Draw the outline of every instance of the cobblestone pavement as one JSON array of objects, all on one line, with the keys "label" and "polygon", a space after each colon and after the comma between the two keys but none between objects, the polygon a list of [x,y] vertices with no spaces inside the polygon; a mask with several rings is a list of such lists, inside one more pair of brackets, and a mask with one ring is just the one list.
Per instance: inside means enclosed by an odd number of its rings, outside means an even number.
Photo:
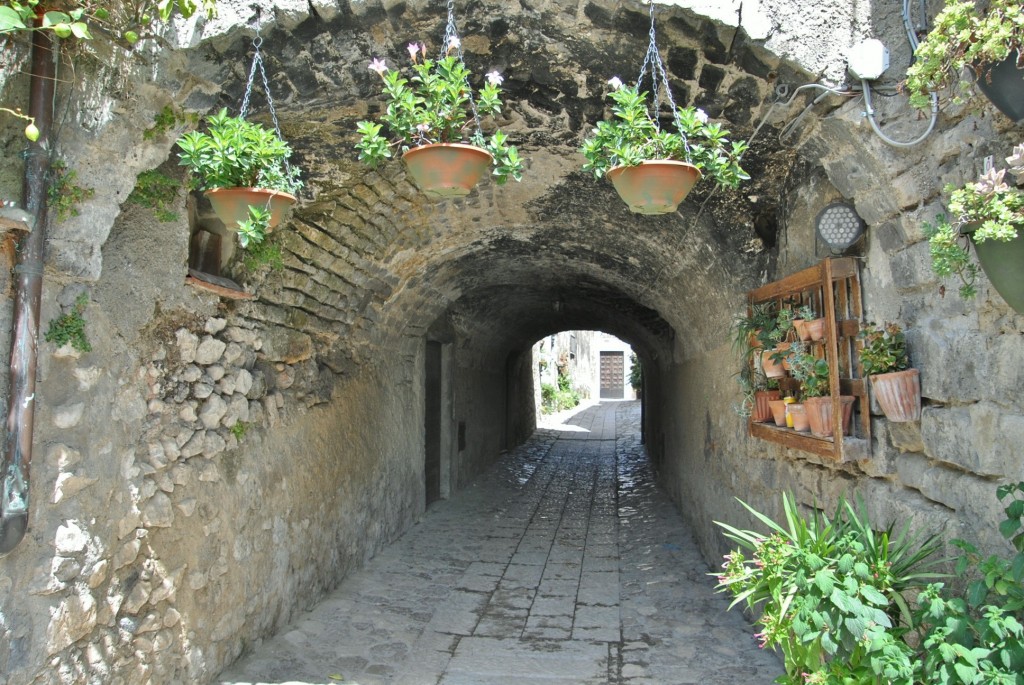
[{"label": "cobblestone pavement", "polygon": [[713,593],[714,581],[673,504],[655,484],[639,439],[639,402],[606,402],[590,406],[559,423],[546,423],[528,443],[506,454],[493,470],[451,499],[433,504],[420,523],[351,576],[317,606],[221,675],[219,683],[357,683],[361,685],[564,685],[577,684],[658,685],[766,685],[783,670],[775,657],[756,648],[751,629],[737,608],[726,613],[727,597]]}]

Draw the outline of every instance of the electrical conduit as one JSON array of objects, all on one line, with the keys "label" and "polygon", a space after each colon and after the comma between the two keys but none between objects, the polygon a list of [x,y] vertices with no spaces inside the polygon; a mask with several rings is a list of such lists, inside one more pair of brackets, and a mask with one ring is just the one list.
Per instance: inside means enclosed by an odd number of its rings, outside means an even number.
[{"label": "electrical conduit", "polygon": [[29,503],[29,468],[32,456],[39,317],[43,271],[43,256],[47,218],[47,177],[49,169],[49,138],[52,127],[55,75],[55,57],[50,32],[36,29],[33,33],[29,113],[40,132],[38,140],[30,143],[26,153],[23,187],[24,207],[34,219],[32,230],[20,243],[18,263],[14,270],[15,285],[14,319],[10,358],[10,391],[5,448],[0,462],[0,555],[11,552],[24,537],[28,525]]}]

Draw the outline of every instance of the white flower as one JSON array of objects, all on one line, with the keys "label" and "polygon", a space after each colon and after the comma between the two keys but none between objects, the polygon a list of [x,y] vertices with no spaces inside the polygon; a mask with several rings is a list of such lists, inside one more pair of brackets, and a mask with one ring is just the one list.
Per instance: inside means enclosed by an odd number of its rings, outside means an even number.
[{"label": "white flower", "polygon": [[504,79],[497,71],[493,71],[486,74],[485,76],[488,83],[495,86],[498,86],[502,84]]},{"label": "white flower", "polygon": [[607,82],[610,87],[614,90],[618,90],[619,88],[623,87],[624,83],[618,76],[612,78]]},{"label": "white flower", "polygon": [[410,55],[410,57],[415,63],[418,52],[420,51],[420,45],[416,42],[408,44],[407,49]]},{"label": "white flower", "polygon": [[698,108],[694,111],[695,118],[703,124],[707,124],[709,120],[707,113],[703,110]]},{"label": "white flower", "polygon": [[460,48],[461,42],[459,38],[455,36],[451,36],[448,40],[446,48],[448,52]]},{"label": "white flower", "polygon": [[421,123],[416,126],[417,131],[418,131],[422,134],[429,132],[431,126],[427,123]]},{"label": "white flower", "polygon": [[379,58],[374,58],[370,63],[368,67],[369,69],[378,73],[378,74],[383,75],[387,68],[385,61]]}]

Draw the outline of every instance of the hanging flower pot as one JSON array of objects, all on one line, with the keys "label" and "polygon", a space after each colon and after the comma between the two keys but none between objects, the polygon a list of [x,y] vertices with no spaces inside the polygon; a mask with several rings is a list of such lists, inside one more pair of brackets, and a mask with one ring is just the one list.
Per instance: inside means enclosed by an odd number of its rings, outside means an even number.
[{"label": "hanging flower pot", "polygon": [[607,175],[612,182],[618,194],[634,213],[657,215],[674,212],[701,177],[701,173],[694,165],[684,162],[668,160],[653,160],[642,162],[636,166],[616,166],[608,170]]},{"label": "hanging flower pot", "polygon": [[822,341],[825,337],[826,318],[822,317],[805,322],[805,326],[809,341]]},{"label": "hanging flower pot", "polygon": [[781,390],[760,390],[754,392],[754,409],[752,415],[752,421],[761,423],[771,421],[773,418],[770,402],[781,398]]},{"label": "hanging flower pot", "polygon": [[438,143],[412,148],[404,153],[403,158],[410,176],[423,193],[432,199],[459,197],[466,196],[487,172],[493,161],[493,156],[486,150],[471,145],[452,143]]},{"label": "hanging flower pot", "polygon": [[[708,113],[694,107],[678,107],[673,98],[667,73],[657,47],[655,29],[654,2],[649,4],[650,18],[649,44],[637,83],[630,87],[617,77],[610,79],[613,119],[599,121],[585,140],[580,150],[586,160],[583,169],[592,172],[597,179],[607,174],[618,193],[633,212],[644,214],[661,214],[673,212],[698,180],[705,176],[720,184],[734,188],[750,177],[739,165],[748,143],[730,140],[728,131],[709,121]],[[674,130],[662,127],[658,116],[663,104],[667,105],[673,117]],[[649,73],[651,81],[650,91],[644,91],[644,78]]]},{"label": "hanging flower pot", "polygon": [[920,419],[921,413],[921,393],[918,369],[908,369],[901,371],[874,375],[870,376],[872,389],[880,407],[889,420],[895,422],[908,422]]},{"label": "hanging flower pot", "polygon": [[233,187],[208,189],[204,193],[209,200],[214,211],[228,229],[237,230],[238,225],[247,219],[250,205],[268,207],[270,211],[270,218],[266,229],[268,233],[282,221],[287,211],[296,200],[296,196],[283,191],[258,188]]},{"label": "hanging flower pot", "polygon": [[994,288],[1011,307],[1019,313],[1024,313],[1024,226],[1017,226],[1017,237],[1007,241],[993,239],[975,240],[973,234],[979,227],[979,222],[963,226],[962,231],[970,236],[982,268]]},{"label": "hanging flower pot", "polygon": [[986,65],[978,70],[978,87],[998,109],[1016,124],[1024,124],[1024,69],[1018,68],[1017,64],[1019,55],[1018,51],[1012,51],[1007,58],[994,64]]},{"label": "hanging flower pot", "polygon": [[[832,406],[832,398],[827,396],[808,398],[804,401],[812,435],[819,437],[832,437],[833,433]],[[850,396],[839,396],[842,410],[843,435],[849,435],[854,397]]]}]

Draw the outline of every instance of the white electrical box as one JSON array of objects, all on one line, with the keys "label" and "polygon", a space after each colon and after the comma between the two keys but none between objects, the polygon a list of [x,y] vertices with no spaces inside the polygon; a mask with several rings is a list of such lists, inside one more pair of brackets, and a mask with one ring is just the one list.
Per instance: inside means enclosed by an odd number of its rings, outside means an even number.
[{"label": "white electrical box", "polygon": [[882,42],[876,39],[868,39],[852,47],[848,53],[848,69],[857,79],[872,80],[878,79],[889,66],[889,51]]}]

